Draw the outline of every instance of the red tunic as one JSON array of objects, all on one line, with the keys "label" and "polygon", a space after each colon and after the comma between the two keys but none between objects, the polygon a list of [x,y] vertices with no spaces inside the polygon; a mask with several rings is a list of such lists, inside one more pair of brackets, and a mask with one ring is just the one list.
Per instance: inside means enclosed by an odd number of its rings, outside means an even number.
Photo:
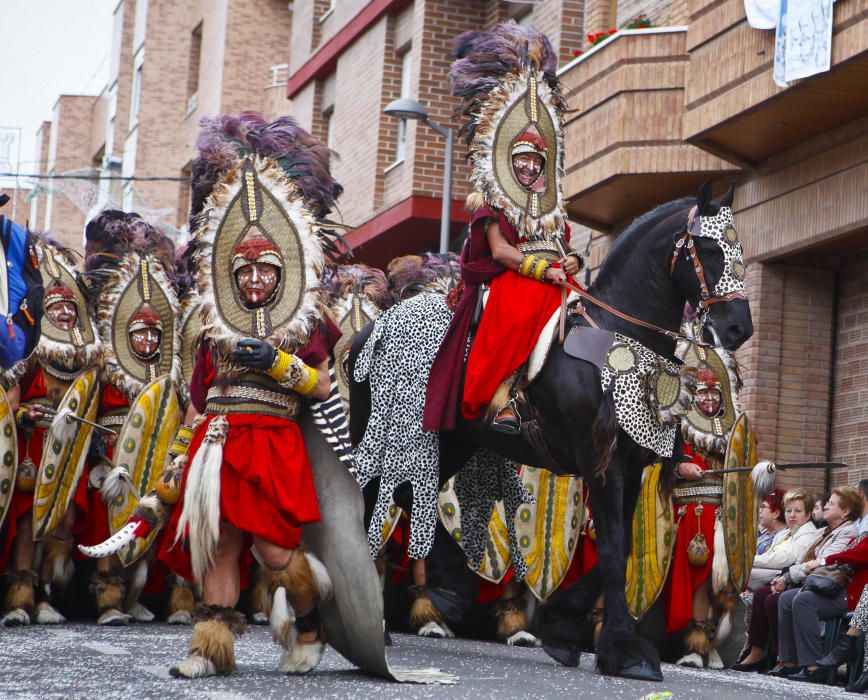
[{"label": "red tunic", "polygon": [[[667,633],[673,633],[684,628],[690,623],[693,613],[693,595],[709,577],[714,557],[714,530],[717,511],[717,506],[703,504],[701,516],[697,517],[696,510],[698,505],[676,506],[677,532],[670,571],[662,594]],[[708,558],[704,566],[699,567],[690,565],[688,558],[688,545],[696,534],[701,531],[705,538],[708,548]],[[704,457],[691,448],[690,444],[685,444],[683,452],[705,471],[710,468]],[[684,516],[678,515],[684,508]]]},{"label": "red tunic", "polygon": [[[256,536],[287,549],[295,549],[300,543],[302,525],[319,521],[320,516],[312,472],[300,428],[293,419],[256,413],[231,413],[226,416],[229,428],[223,447],[223,462],[220,475],[221,521],[228,521],[245,534]],[[181,496],[160,543],[158,557],[173,570],[189,580],[193,580],[189,551],[185,545],[174,546],[178,524],[183,507],[183,484]],[[210,351],[203,344],[200,348],[191,383],[191,399],[198,410],[203,410],[207,389],[214,380],[215,370]],[[317,365],[326,360],[341,332],[329,321],[326,330],[315,330],[307,347],[296,354],[308,364]],[[188,454],[190,464],[201,444],[213,415],[207,415],[194,434]],[[246,586],[250,559],[249,549],[244,547],[239,563],[242,579],[242,586]]]},{"label": "red tunic", "polygon": [[[0,572],[5,571],[8,566],[17,533],[17,525],[20,518],[31,511],[34,497],[33,492],[23,492],[16,489],[13,494],[8,507],[8,511],[0,538]],[[38,469],[42,457],[45,428],[35,427],[28,438],[19,428],[18,435],[19,452],[18,457],[19,465],[29,458]],[[21,383],[21,403],[27,403],[48,396],[42,366],[36,365],[35,370],[26,374]],[[71,502],[77,507],[76,519],[72,534],[78,534],[86,523],[88,508],[86,478],[81,478],[75,488]]]},{"label": "red tunic", "polygon": [[[520,276],[494,260],[487,238],[488,222],[496,220],[503,236],[514,247],[521,241],[503,213],[486,206],[474,212],[470,225],[470,236],[462,251],[461,273],[465,288],[431,368],[427,389],[423,426],[425,430],[453,430],[459,404],[465,417],[475,417],[490,401],[500,383],[509,377],[529,356],[542,328],[556,310],[560,300],[560,288]],[[478,295],[484,282],[489,284],[491,292],[468,359],[462,396],[460,392],[466,347]],[[569,241],[570,232],[567,226],[564,234]]]}]

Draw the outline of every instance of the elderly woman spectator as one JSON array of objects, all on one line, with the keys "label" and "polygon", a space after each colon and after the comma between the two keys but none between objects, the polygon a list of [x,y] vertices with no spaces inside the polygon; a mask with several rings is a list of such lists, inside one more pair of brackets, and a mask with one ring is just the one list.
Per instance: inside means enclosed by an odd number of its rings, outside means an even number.
[{"label": "elderly woman spectator", "polygon": [[740,671],[762,671],[767,667],[766,648],[770,642],[772,656],[776,655],[777,642],[778,612],[777,602],[780,594],[767,583],[760,583],[761,578],[768,582],[775,578],[782,570],[800,561],[819,536],[811,518],[814,503],[811,495],[803,489],[795,489],[784,494],[783,503],[786,526],[785,534],[765,554],[755,557],[754,565],[749,584],[758,584],[754,591],[748,630],[749,653],[743,660],[731,668]]},{"label": "elderly woman spectator", "polygon": [[833,488],[822,513],[828,526],[819,541],[808,550],[803,563],[791,566],[787,574],[773,582],[773,586],[798,586],[782,592],[778,602],[780,664],[775,675],[788,676],[794,680],[823,683],[828,676],[828,670],[816,663],[823,656],[820,622],[840,616],[847,611],[846,590],[833,599],[801,588],[807,576],[824,564],[828,558],[845,550],[858,535],[857,521],[861,516],[861,502],[857,490],[849,485]]},{"label": "elderly woman spectator", "polygon": [[761,555],[768,551],[774,544],[785,536],[787,531],[782,501],[785,494],[781,489],[776,489],[764,496],[759,508],[758,519],[760,529],[756,546],[756,554]]}]

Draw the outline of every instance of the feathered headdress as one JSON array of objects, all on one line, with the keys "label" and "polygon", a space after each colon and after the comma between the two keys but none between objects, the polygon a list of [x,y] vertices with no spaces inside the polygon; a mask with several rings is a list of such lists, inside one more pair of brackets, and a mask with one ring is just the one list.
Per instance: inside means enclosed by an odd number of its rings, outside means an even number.
[{"label": "feathered headdress", "polygon": [[[565,214],[561,183],[563,176],[563,149],[562,116],[566,108],[557,77],[557,56],[548,39],[535,30],[509,21],[489,31],[471,31],[458,36],[449,77],[453,85],[453,94],[462,100],[455,114],[463,120],[458,134],[465,136],[469,148],[468,157],[472,164],[472,179],[476,192],[468,198],[468,208],[474,210],[486,204],[502,210],[521,236],[533,239],[545,239],[563,229]],[[522,186],[512,168],[512,156],[521,152],[536,152],[543,158],[543,171],[531,187]]]},{"label": "feathered headdress", "polygon": [[[292,117],[282,117],[269,124],[259,113],[247,112],[237,115],[203,119],[192,169],[192,195],[191,218],[193,261],[201,302],[204,335],[216,346],[224,361],[241,338],[267,338],[275,345],[291,352],[305,345],[322,314],[321,307],[325,300],[320,283],[325,253],[337,247],[332,237],[334,222],[323,221],[343,189],[329,173],[329,150],[301,128]],[[280,269],[277,286],[266,304],[253,310],[242,305],[232,267],[234,257],[264,247],[277,259],[271,263]]]},{"label": "feathered headdress", "polygon": [[433,253],[426,253],[422,255],[408,255],[393,259],[386,268],[390,290],[397,301],[402,301],[418,294],[426,292],[446,294],[453,288],[460,278],[460,257],[454,253],[437,254]]}]

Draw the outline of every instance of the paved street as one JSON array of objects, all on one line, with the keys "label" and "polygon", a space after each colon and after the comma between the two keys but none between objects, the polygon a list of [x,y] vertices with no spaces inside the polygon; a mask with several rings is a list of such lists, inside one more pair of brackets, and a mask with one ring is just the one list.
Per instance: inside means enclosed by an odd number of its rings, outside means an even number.
[{"label": "paved street", "polygon": [[435,666],[458,675],[459,683],[453,686],[396,685],[355,672],[347,662],[330,649],[318,670],[304,678],[283,677],[274,670],[280,653],[265,627],[253,627],[237,644],[238,673],[232,677],[180,682],[167,676],[167,665],[183,656],[190,629],[157,624],[103,629],[92,625],[73,624],[60,627],[33,627],[0,631],[3,672],[0,676],[0,698],[133,698],[137,700],[172,697],[229,699],[281,697],[286,698],[459,698],[478,697],[519,698],[614,698],[637,699],[651,692],[670,691],[673,698],[737,698],[741,700],[804,697],[815,699],[848,697],[841,688],[809,687],[755,675],[730,672],[703,672],[666,666],[663,684],[649,684],[601,677],[592,670],[593,658],[586,655],[579,670],[558,667],[541,650],[510,648],[495,644],[460,640],[436,641],[397,634],[389,657],[394,666],[426,667]]}]

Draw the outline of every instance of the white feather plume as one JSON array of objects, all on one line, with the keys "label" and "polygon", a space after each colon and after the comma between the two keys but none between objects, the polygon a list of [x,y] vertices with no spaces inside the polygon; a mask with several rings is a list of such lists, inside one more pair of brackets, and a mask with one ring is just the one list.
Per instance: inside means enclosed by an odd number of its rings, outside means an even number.
[{"label": "white feather plume", "polygon": [[123,497],[128,490],[128,485],[130,477],[128,470],[123,466],[114,466],[108,473],[103,480],[100,489],[101,495],[104,503],[110,504]]},{"label": "white feather plume", "polygon": [[76,423],[71,419],[67,419],[67,416],[75,415],[71,409],[65,408],[56,413],[50,428],[51,437],[56,441],[64,444],[72,440],[76,432]]},{"label": "white feather plume", "polygon": [[760,497],[771,492],[774,488],[776,467],[772,461],[762,460],[752,469],[751,476],[754,486],[754,492]]}]

